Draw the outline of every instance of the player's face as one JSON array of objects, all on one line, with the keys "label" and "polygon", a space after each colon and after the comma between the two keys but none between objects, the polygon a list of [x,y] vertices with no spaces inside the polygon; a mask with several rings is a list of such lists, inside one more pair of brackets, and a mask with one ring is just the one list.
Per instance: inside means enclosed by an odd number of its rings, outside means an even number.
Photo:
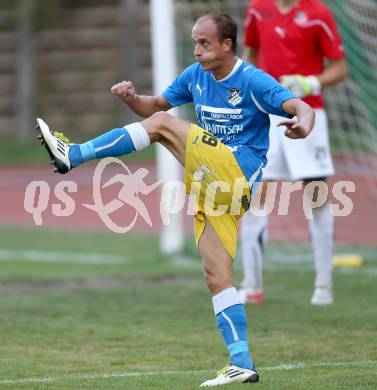
[{"label": "player's face", "polygon": [[204,70],[212,71],[222,66],[224,57],[228,51],[228,44],[220,43],[216,26],[212,20],[206,19],[196,23],[192,31],[192,38],[194,42],[194,54]]}]

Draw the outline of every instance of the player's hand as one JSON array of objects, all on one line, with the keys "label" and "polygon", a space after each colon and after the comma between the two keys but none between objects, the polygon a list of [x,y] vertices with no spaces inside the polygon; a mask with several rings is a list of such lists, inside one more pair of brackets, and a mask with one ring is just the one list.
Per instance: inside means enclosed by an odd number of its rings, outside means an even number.
[{"label": "player's hand", "polygon": [[321,86],[317,77],[313,76],[291,75],[283,75],[280,79],[280,83],[285,87],[289,89],[293,94],[299,98],[303,98],[310,95],[319,95],[321,90]]},{"label": "player's hand", "polygon": [[305,138],[309,133],[311,129],[310,129],[302,123],[301,123],[295,119],[287,119],[278,123],[278,126],[286,126],[286,129],[284,133],[288,138],[295,139]]},{"label": "player's hand", "polygon": [[136,90],[132,82],[130,81],[123,81],[118,83],[111,87],[111,92],[112,94],[117,96],[126,102],[133,100],[137,95],[136,94]]}]

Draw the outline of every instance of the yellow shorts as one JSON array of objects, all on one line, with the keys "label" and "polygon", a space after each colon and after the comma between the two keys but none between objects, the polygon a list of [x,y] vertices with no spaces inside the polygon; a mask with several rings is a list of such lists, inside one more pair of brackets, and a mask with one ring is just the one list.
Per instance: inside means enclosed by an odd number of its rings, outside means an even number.
[{"label": "yellow shorts", "polygon": [[205,227],[206,219],[210,222],[227,251],[234,258],[236,254],[237,242],[238,222],[240,218],[249,207],[250,199],[250,193],[249,184],[230,149],[219,140],[203,129],[193,124],[188,134],[186,146],[185,167],[185,175],[186,193],[194,196],[190,201],[196,199],[194,227],[195,239],[198,244]]}]

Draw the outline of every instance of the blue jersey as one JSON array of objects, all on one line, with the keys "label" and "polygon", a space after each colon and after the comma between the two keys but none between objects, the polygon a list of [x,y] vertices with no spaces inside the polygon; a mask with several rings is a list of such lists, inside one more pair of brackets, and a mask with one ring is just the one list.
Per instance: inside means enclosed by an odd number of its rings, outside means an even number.
[{"label": "blue jersey", "polygon": [[282,110],[282,105],[286,100],[296,97],[273,78],[261,70],[248,63],[238,59],[231,73],[225,78],[221,80],[216,80],[211,72],[204,71],[198,62],[185,69],[165,91],[162,95],[172,106],[178,106],[190,102],[194,102],[198,125],[219,139],[226,145],[230,147],[237,161],[248,180],[260,167],[265,165],[267,161],[266,156],[269,145],[269,131],[270,123],[268,113],[287,117],[291,116]]}]

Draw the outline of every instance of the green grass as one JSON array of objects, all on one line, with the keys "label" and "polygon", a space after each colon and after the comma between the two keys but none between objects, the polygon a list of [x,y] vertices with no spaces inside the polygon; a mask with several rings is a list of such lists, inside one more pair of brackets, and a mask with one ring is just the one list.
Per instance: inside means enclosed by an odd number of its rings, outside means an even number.
[{"label": "green grass", "polygon": [[[90,264],[29,262],[19,259],[0,261],[0,389],[194,389],[204,380],[214,375],[227,361],[227,353],[216,328],[209,295],[204,285],[198,258],[187,265],[178,265],[173,259],[159,256],[157,237],[75,232],[20,228],[0,228],[0,250],[37,250],[88,253],[100,253],[119,256],[121,264]],[[296,264],[267,262],[265,277],[267,300],[263,306],[248,307],[250,343],[255,361],[260,369],[261,381],[254,388],[272,389],[375,389],[377,381],[377,314],[375,304],[375,289],[377,273],[377,255],[370,249],[364,267],[352,270],[335,270],[335,304],[330,307],[313,307],[308,304],[312,291],[313,271],[309,261]],[[236,280],[240,280],[240,268],[236,266]],[[189,242],[188,254],[196,251]]]}]

